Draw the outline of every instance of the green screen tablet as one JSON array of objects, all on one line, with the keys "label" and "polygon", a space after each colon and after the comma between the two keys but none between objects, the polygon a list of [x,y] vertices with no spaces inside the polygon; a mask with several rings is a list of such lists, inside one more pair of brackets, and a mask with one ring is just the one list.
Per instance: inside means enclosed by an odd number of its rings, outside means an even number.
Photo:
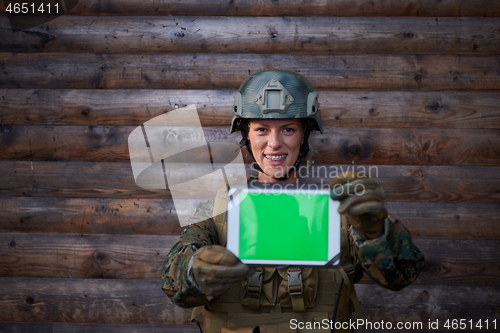
[{"label": "green screen tablet", "polygon": [[327,265],[338,265],[340,256],[340,216],[337,211],[338,203],[330,198],[328,189],[321,189],[317,186],[304,186],[300,188],[291,183],[275,186],[251,185],[235,189],[232,185],[232,199],[240,205],[229,206],[228,215],[228,237],[227,248],[232,252],[244,263],[252,265],[320,266]]}]

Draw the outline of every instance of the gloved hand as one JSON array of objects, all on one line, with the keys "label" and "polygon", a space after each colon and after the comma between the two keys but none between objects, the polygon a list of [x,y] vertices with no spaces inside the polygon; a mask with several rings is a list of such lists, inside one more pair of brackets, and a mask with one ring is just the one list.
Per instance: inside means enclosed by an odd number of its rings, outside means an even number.
[{"label": "gloved hand", "polygon": [[244,264],[232,253],[224,247],[219,245],[204,246],[195,253],[192,266],[192,275],[197,285],[204,294],[208,296],[215,296],[220,294],[227,290],[234,284],[248,277],[252,270],[248,266]]},{"label": "gloved hand", "polygon": [[382,188],[378,180],[365,177],[358,177],[357,173],[353,171],[348,171],[330,180],[329,184],[331,189],[330,197],[341,202],[337,211],[341,214],[347,214],[354,228],[365,234],[375,234],[379,233],[383,230],[385,218],[387,217],[387,211],[385,205],[385,196]]}]

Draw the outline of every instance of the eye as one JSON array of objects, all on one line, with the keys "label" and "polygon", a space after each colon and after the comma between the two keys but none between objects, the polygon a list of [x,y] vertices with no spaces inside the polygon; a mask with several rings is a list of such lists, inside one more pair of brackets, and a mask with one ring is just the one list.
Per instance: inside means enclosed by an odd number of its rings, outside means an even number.
[{"label": "eye", "polygon": [[258,132],[262,132],[266,131],[266,128],[262,127],[259,127],[254,130]]},{"label": "eye", "polygon": [[289,127],[282,130],[286,133],[291,133],[295,132],[295,129],[290,127]]}]

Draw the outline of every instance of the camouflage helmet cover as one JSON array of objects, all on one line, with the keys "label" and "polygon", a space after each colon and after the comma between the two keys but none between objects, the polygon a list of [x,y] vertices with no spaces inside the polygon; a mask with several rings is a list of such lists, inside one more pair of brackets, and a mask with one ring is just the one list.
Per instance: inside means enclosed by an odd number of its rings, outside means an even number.
[{"label": "camouflage helmet cover", "polygon": [[248,77],[241,85],[238,92],[234,98],[234,112],[231,127],[231,133],[239,130],[239,124],[238,119],[249,119],[253,118],[268,119],[283,119],[296,118],[311,119],[313,124],[312,129],[323,132],[318,100],[318,95],[305,77],[299,73],[287,70],[274,69],[258,72]]}]

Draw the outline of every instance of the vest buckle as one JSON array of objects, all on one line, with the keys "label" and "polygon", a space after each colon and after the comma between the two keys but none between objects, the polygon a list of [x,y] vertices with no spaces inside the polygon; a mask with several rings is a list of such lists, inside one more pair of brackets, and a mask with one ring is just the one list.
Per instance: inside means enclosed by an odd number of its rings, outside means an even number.
[{"label": "vest buckle", "polygon": [[250,295],[260,295],[262,290],[262,285],[263,275],[262,268],[256,268],[255,272],[252,276],[248,278],[247,287],[247,293]]},{"label": "vest buckle", "polygon": [[303,293],[303,289],[302,276],[300,268],[292,268],[288,270],[288,293],[291,295],[299,295]]},{"label": "vest buckle", "polygon": [[342,266],[342,268],[350,279],[351,279],[355,272],[354,265],[350,264],[346,264],[348,265]]}]

